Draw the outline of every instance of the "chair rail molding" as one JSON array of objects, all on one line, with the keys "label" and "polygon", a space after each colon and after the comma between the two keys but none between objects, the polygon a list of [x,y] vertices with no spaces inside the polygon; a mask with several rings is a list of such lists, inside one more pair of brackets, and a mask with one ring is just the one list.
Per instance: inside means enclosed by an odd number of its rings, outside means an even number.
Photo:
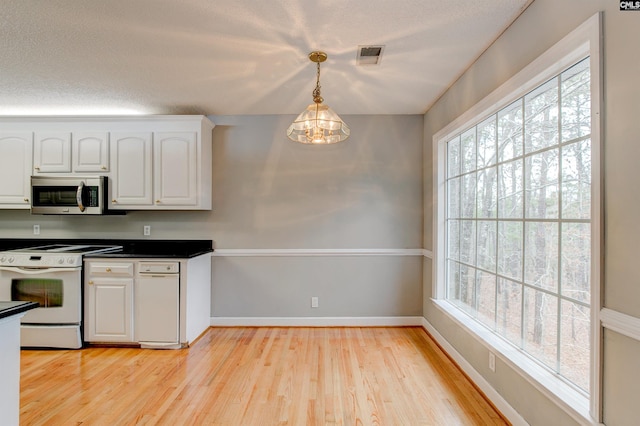
[{"label": "chair rail molding", "polygon": [[222,249],[216,248],[211,256],[222,257],[278,257],[301,256],[423,256],[423,249],[419,248],[413,249],[396,249],[392,248],[388,249]]},{"label": "chair rail molding", "polygon": [[603,327],[639,341],[640,341],[640,318],[625,314],[615,310],[607,308],[603,308],[600,312],[600,320]]}]

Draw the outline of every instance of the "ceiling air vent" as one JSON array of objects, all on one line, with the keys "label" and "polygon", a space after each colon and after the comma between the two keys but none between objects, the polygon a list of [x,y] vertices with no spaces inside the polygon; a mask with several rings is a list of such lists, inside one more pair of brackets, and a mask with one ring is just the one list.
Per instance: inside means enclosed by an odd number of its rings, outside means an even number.
[{"label": "ceiling air vent", "polygon": [[365,46],[358,46],[357,65],[376,65],[380,63],[383,51],[384,51],[384,45],[376,45],[374,46],[369,45]]}]

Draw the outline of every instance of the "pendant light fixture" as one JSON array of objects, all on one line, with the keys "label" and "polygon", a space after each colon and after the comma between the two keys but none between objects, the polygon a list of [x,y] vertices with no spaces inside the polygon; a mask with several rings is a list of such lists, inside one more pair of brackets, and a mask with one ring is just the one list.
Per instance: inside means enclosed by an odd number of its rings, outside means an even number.
[{"label": "pendant light fixture", "polygon": [[346,123],[328,106],[322,103],[323,99],[320,92],[320,63],[326,61],[328,55],[324,52],[318,51],[314,51],[309,54],[309,59],[317,64],[317,77],[316,86],[313,92],[313,99],[314,103],[308,106],[294,121],[287,130],[287,136],[293,141],[306,144],[331,144],[343,141],[348,138],[350,134],[350,130]]}]

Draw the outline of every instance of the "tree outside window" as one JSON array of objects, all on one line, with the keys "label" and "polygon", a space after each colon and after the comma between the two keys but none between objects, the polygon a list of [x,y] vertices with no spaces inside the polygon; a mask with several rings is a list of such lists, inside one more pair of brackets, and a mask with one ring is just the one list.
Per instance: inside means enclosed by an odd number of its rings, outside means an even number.
[{"label": "tree outside window", "polygon": [[586,58],[507,106],[447,141],[446,212],[446,298],[470,316],[585,392],[589,389],[590,344],[591,198],[591,120],[589,59]]}]

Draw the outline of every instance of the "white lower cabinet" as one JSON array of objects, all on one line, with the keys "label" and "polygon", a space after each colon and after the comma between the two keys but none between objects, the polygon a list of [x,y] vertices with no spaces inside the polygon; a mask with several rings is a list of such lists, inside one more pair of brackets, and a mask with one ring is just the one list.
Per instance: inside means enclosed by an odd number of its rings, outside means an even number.
[{"label": "white lower cabinet", "polygon": [[180,347],[179,336],[179,295],[180,287],[179,262],[161,262],[145,261],[136,264],[137,270],[135,282],[135,332],[136,340],[144,347],[173,348]]},{"label": "white lower cabinet", "polygon": [[132,258],[86,258],[84,262],[84,341],[90,343],[139,343],[141,347],[174,349],[187,347],[206,331],[210,324],[211,284],[211,257],[208,253],[188,259]]},{"label": "white lower cabinet", "polygon": [[117,342],[128,343],[135,342],[133,324],[133,297],[134,293],[133,262],[100,262],[87,262],[85,270],[85,298],[84,321],[84,333],[85,341],[92,342]]}]

